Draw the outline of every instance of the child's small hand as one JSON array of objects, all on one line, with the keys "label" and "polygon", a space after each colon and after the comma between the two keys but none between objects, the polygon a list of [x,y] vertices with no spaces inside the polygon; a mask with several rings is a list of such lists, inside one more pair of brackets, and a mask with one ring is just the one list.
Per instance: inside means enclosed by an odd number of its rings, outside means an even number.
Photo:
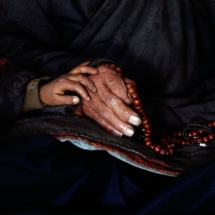
[{"label": "child's small hand", "polygon": [[71,91],[75,92],[81,96],[84,100],[89,101],[90,99],[89,95],[85,89],[86,87],[90,92],[94,93],[97,92],[96,86],[95,86],[94,82],[89,79],[89,78],[85,76],[85,74],[94,75],[98,74],[98,70],[88,66],[89,62],[86,62],[81,64],[73,69],[67,74],[63,75],[48,83],[42,86],[39,90],[39,95],[41,102],[45,104],[50,106],[65,105],[73,105],[77,104],[81,101],[80,100],[77,96],[67,95],[64,93],[67,91]]}]

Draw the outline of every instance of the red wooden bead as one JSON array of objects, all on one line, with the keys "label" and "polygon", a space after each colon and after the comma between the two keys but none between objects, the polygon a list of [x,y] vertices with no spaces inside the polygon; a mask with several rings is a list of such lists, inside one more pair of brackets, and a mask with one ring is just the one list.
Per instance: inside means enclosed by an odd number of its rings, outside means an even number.
[{"label": "red wooden bead", "polygon": [[142,108],[141,104],[140,106],[135,106],[135,108],[139,113],[139,110],[143,109]]},{"label": "red wooden bead", "polygon": [[133,101],[134,100],[138,98],[138,94],[136,93],[134,93],[130,95],[130,97]]},{"label": "red wooden bead", "polygon": [[161,146],[160,145],[156,145],[154,149],[155,152],[158,153],[160,152],[161,148]]},{"label": "red wooden bead", "polygon": [[153,143],[149,140],[145,142],[145,145],[148,147]]},{"label": "red wooden bead", "polygon": [[141,103],[140,99],[137,99],[133,101],[133,105],[136,107],[138,107],[142,104]]},{"label": "red wooden bead", "polygon": [[146,118],[147,119],[142,119],[142,125],[148,124],[148,119]]},{"label": "red wooden bead", "polygon": [[167,150],[170,152],[170,156],[173,154],[174,150],[172,148]]},{"label": "red wooden bead", "polygon": [[204,136],[203,138],[203,142],[207,143],[209,140],[208,136]]},{"label": "red wooden bead", "polygon": [[171,156],[171,154],[169,150],[166,150],[166,154],[164,155],[168,156]]},{"label": "red wooden bead", "polygon": [[144,136],[146,137],[150,137],[152,135],[150,133],[146,133],[145,131]]},{"label": "red wooden bead", "polygon": [[193,136],[193,132],[189,132],[188,135],[191,139]]},{"label": "red wooden bead", "polygon": [[148,120],[147,116],[146,115],[142,117],[142,120],[146,120],[147,119]]},{"label": "red wooden bead", "polygon": [[214,135],[213,134],[209,134],[208,136],[209,140],[214,140]]},{"label": "red wooden bead", "polygon": [[117,67],[114,69],[118,72],[116,73],[121,73],[122,71],[123,70],[119,67]]},{"label": "red wooden bead", "polygon": [[153,151],[155,147],[155,145],[153,144],[151,144],[150,147]]},{"label": "red wooden bead", "polygon": [[166,155],[166,150],[162,148],[160,151],[161,156],[162,155]]},{"label": "red wooden bead", "polygon": [[115,68],[117,66],[115,64],[111,63],[108,65],[112,68]]},{"label": "red wooden bead", "polygon": [[141,107],[139,110],[138,108],[138,112],[140,116],[143,110]]},{"label": "red wooden bead", "polygon": [[144,137],[144,142],[149,141],[150,140],[151,142],[151,138],[149,137]]},{"label": "red wooden bead", "polygon": [[208,127],[212,127],[213,126],[212,123],[208,123]]},{"label": "red wooden bead", "polygon": [[134,86],[130,83],[128,84],[126,84],[126,88],[128,89]]},{"label": "red wooden bead", "polygon": [[194,137],[198,136],[199,132],[198,134],[198,131],[194,131],[192,132],[193,136]]},{"label": "red wooden bead", "polygon": [[205,133],[201,130],[198,131],[200,135],[201,134]]},{"label": "red wooden bead", "polygon": [[178,133],[179,138],[180,137],[182,136],[182,132],[180,130]]},{"label": "red wooden bead", "polygon": [[135,93],[135,88],[134,87],[130,87],[129,89],[128,87],[128,93],[131,94]]},{"label": "red wooden bead", "polygon": [[140,109],[139,112],[143,117],[145,115],[145,111],[142,109]]},{"label": "red wooden bead", "polygon": [[149,129],[150,128],[150,124],[144,124],[143,127],[145,129]]},{"label": "red wooden bead", "polygon": [[151,134],[152,133],[151,129],[147,128],[149,129],[145,129],[145,132]]},{"label": "red wooden bead", "polygon": [[[172,133],[172,137],[167,135],[169,134],[168,133],[164,131],[160,133],[164,136],[160,139],[162,143],[165,148],[163,148],[159,145],[154,145],[151,140],[151,134],[152,132],[150,128],[151,127],[148,119],[145,112],[142,107],[141,102],[135,88],[134,88],[133,84],[126,84],[126,87],[128,91],[128,93],[130,97],[133,102],[134,107],[141,118],[142,124],[142,128],[144,128],[143,135],[144,135],[144,139],[143,140],[146,146],[150,148],[155,152],[166,156],[171,156],[174,152],[173,146],[169,143],[175,143],[185,145],[204,142],[206,143],[215,139],[215,135],[214,134],[210,134],[203,136],[204,131],[200,130],[199,131],[195,130],[188,133],[188,137],[192,139],[193,140],[187,140],[181,139],[178,137],[183,137],[183,132],[181,131],[176,132]],[[114,64],[106,64],[117,71],[117,73],[121,75],[122,70]],[[208,127],[215,127],[215,120],[207,124]],[[200,135],[204,137],[199,137]]]},{"label": "red wooden bead", "polygon": [[183,139],[181,142],[182,145],[185,145],[186,143],[185,139],[184,141]]},{"label": "red wooden bead", "polygon": [[170,149],[172,148],[172,144],[171,146],[168,142],[167,148]]}]

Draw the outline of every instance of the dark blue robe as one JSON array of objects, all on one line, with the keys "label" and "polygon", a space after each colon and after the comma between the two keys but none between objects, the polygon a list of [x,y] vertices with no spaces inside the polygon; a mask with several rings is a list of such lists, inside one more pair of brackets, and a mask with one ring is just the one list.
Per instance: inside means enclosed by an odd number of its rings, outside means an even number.
[{"label": "dark blue robe", "polygon": [[[93,61],[104,59],[111,60],[122,67],[124,76],[132,79],[137,82],[139,92],[145,110],[154,128],[179,129],[190,123],[204,123],[215,119],[215,87],[214,82],[215,72],[215,5],[213,0],[165,0],[67,0],[63,1],[51,0],[23,0],[18,2],[10,0],[0,0],[0,56],[9,59],[15,66],[0,78],[0,121],[2,126],[20,117],[26,85],[34,78],[45,76],[57,77],[69,71],[75,66],[84,61],[89,60]],[[215,210],[213,202],[215,190],[215,175],[214,162],[210,162],[184,173],[176,179],[147,172],[136,168],[117,160],[104,152],[90,152],[81,150],[68,143],[62,143],[50,137],[38,136],[26,136],[21,138],[0,139],[0,207],[7,214],[24,213],[31,214],[70,214],[81,213],[114,214],[207,214]]]},{"label": "dark blue robe", "polygon": [[62,143],[52,138],[41,136],[27,136],[25,137],[7,139],[1,142],[0,170],[1,174],[0,181],[0,204],[1,212],[5,212],[5,214],[154,214],[212,214],[215,210],[214,202],[215,194],[215,162],[210,162],[184,173],[176,178],[169,177],[156,174],[133,167],[114,158],[105,152],[96,151],[90,152],[82,150],[68,143]]}]

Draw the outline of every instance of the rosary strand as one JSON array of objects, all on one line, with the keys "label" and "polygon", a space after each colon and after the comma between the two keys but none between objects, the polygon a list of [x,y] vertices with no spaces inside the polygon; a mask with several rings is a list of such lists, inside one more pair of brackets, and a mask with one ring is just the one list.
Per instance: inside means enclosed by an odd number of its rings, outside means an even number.
[{"label": "rosary strand", "polygon": [[[141,123],[143,135],[143,141],[146,147],[147,147],[154,151],[154,152],[164,156],[172,156],[174,152],[174,147],[177,145],[183,145],[198,144],[203,146],[207,143],[212,142],[215,138],[214,127],[215,129],[215,121],[209,122],[206,126],[198,125],[191,125],[186,128],[182,133],[182,131],[174,132],[171,134],[163,130],[160,140],[156,141],[160,143],[154,143],[152,139],[152,132],[150,123],[148,118],[143,108],[139,97],[133,84],[129,83],[124,85],[126,85],[127,91],[135,109],[141,119]],[[107,62],[97,63],[97,67],[102,64],[108,66],[112,68],[122,77],[122,72],[121,68],[116,66],[114,63]]]}]

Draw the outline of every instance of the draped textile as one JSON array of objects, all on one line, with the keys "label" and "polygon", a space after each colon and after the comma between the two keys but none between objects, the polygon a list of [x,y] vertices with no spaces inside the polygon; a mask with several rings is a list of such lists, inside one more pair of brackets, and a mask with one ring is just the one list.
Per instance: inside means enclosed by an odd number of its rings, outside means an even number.
[{"label": "draped textile", "polygon": [[25,0],[15,3],[11,0],[1,0],[0,5],[0,33],[0,56],[11,60],[17,69],[1,79],[1,93],[5,97],[0,99],[2,120],[13,119],[20,114],[26,85],[33,77],[50,76],[55,77],[67,72],[81,62],[100,58],[112,60],[122,67],[124,76],[132,79],[137,82],[138,89],[143,105],[152,124],[155,128],[160,127],[171,129],[180,129],[190,123],[204,123],[214,119],[214,69],[215,43],[214,38],[214,4],[212,0],[202,1],[186,0],[172,0],[168,1],[158,0],[141,0],[131,1],[111,0],[77,1],[66,1],[62,3],[54,0],[50,1],[29,1]]},{"label": "draped textile", "polygon": [[211,162],[194,169],[186,172],[176,178],[165,176],[155,174],[135,168],[112,157],[106,153],[97,151],[93,152],[84,151],[74,146],[67,142],[62,143],[53,138],[41,136],[28,136],[24,137],[1,140],[1,145],[0,168],[1,173],[0,194],[0,205],[1,211],[5,214],[145,214],[212,214],[215,210],[214,206],[215,190],[215,172],[214,174],[215,163]]},{"label": "draped textile", "polygon": [[[204,123],[215,119],[215,87],[214,83],[215,75],[215,32],[214,28],[215,16],[215,5],[213,0],[134,0],[66,0],[62,1],[52,0],[24,0],[20,1],[0,0],[0,56],[10,60],[15,67],[4,73],[0,79],[0,119],[1,125],[17,119],[21,113],[25,89],[29,81],[35,78],[46,76],[56,77],[69,71],[75,66],[84,61],[103,59],[111,60],[122,67],[124,76],[132,79],[137,82],[137,89],[145,109],[154,129],[159,127],[167,129],[180,129],[190,123]],[[35,213],[67,213],[130,214],[209,214],[215,211],[213,202],[214,196],[214,162],[210,162],[185,173],[177,178],[171,178],[151,173],[132,167],[113,158],[104,152],[88,152],[78,149],[68,143],[62,143],[49,137],[41,136],[26,136],[18,138],[0,139],[0,207],[5,214],[24,212],[28,214]]]}]

